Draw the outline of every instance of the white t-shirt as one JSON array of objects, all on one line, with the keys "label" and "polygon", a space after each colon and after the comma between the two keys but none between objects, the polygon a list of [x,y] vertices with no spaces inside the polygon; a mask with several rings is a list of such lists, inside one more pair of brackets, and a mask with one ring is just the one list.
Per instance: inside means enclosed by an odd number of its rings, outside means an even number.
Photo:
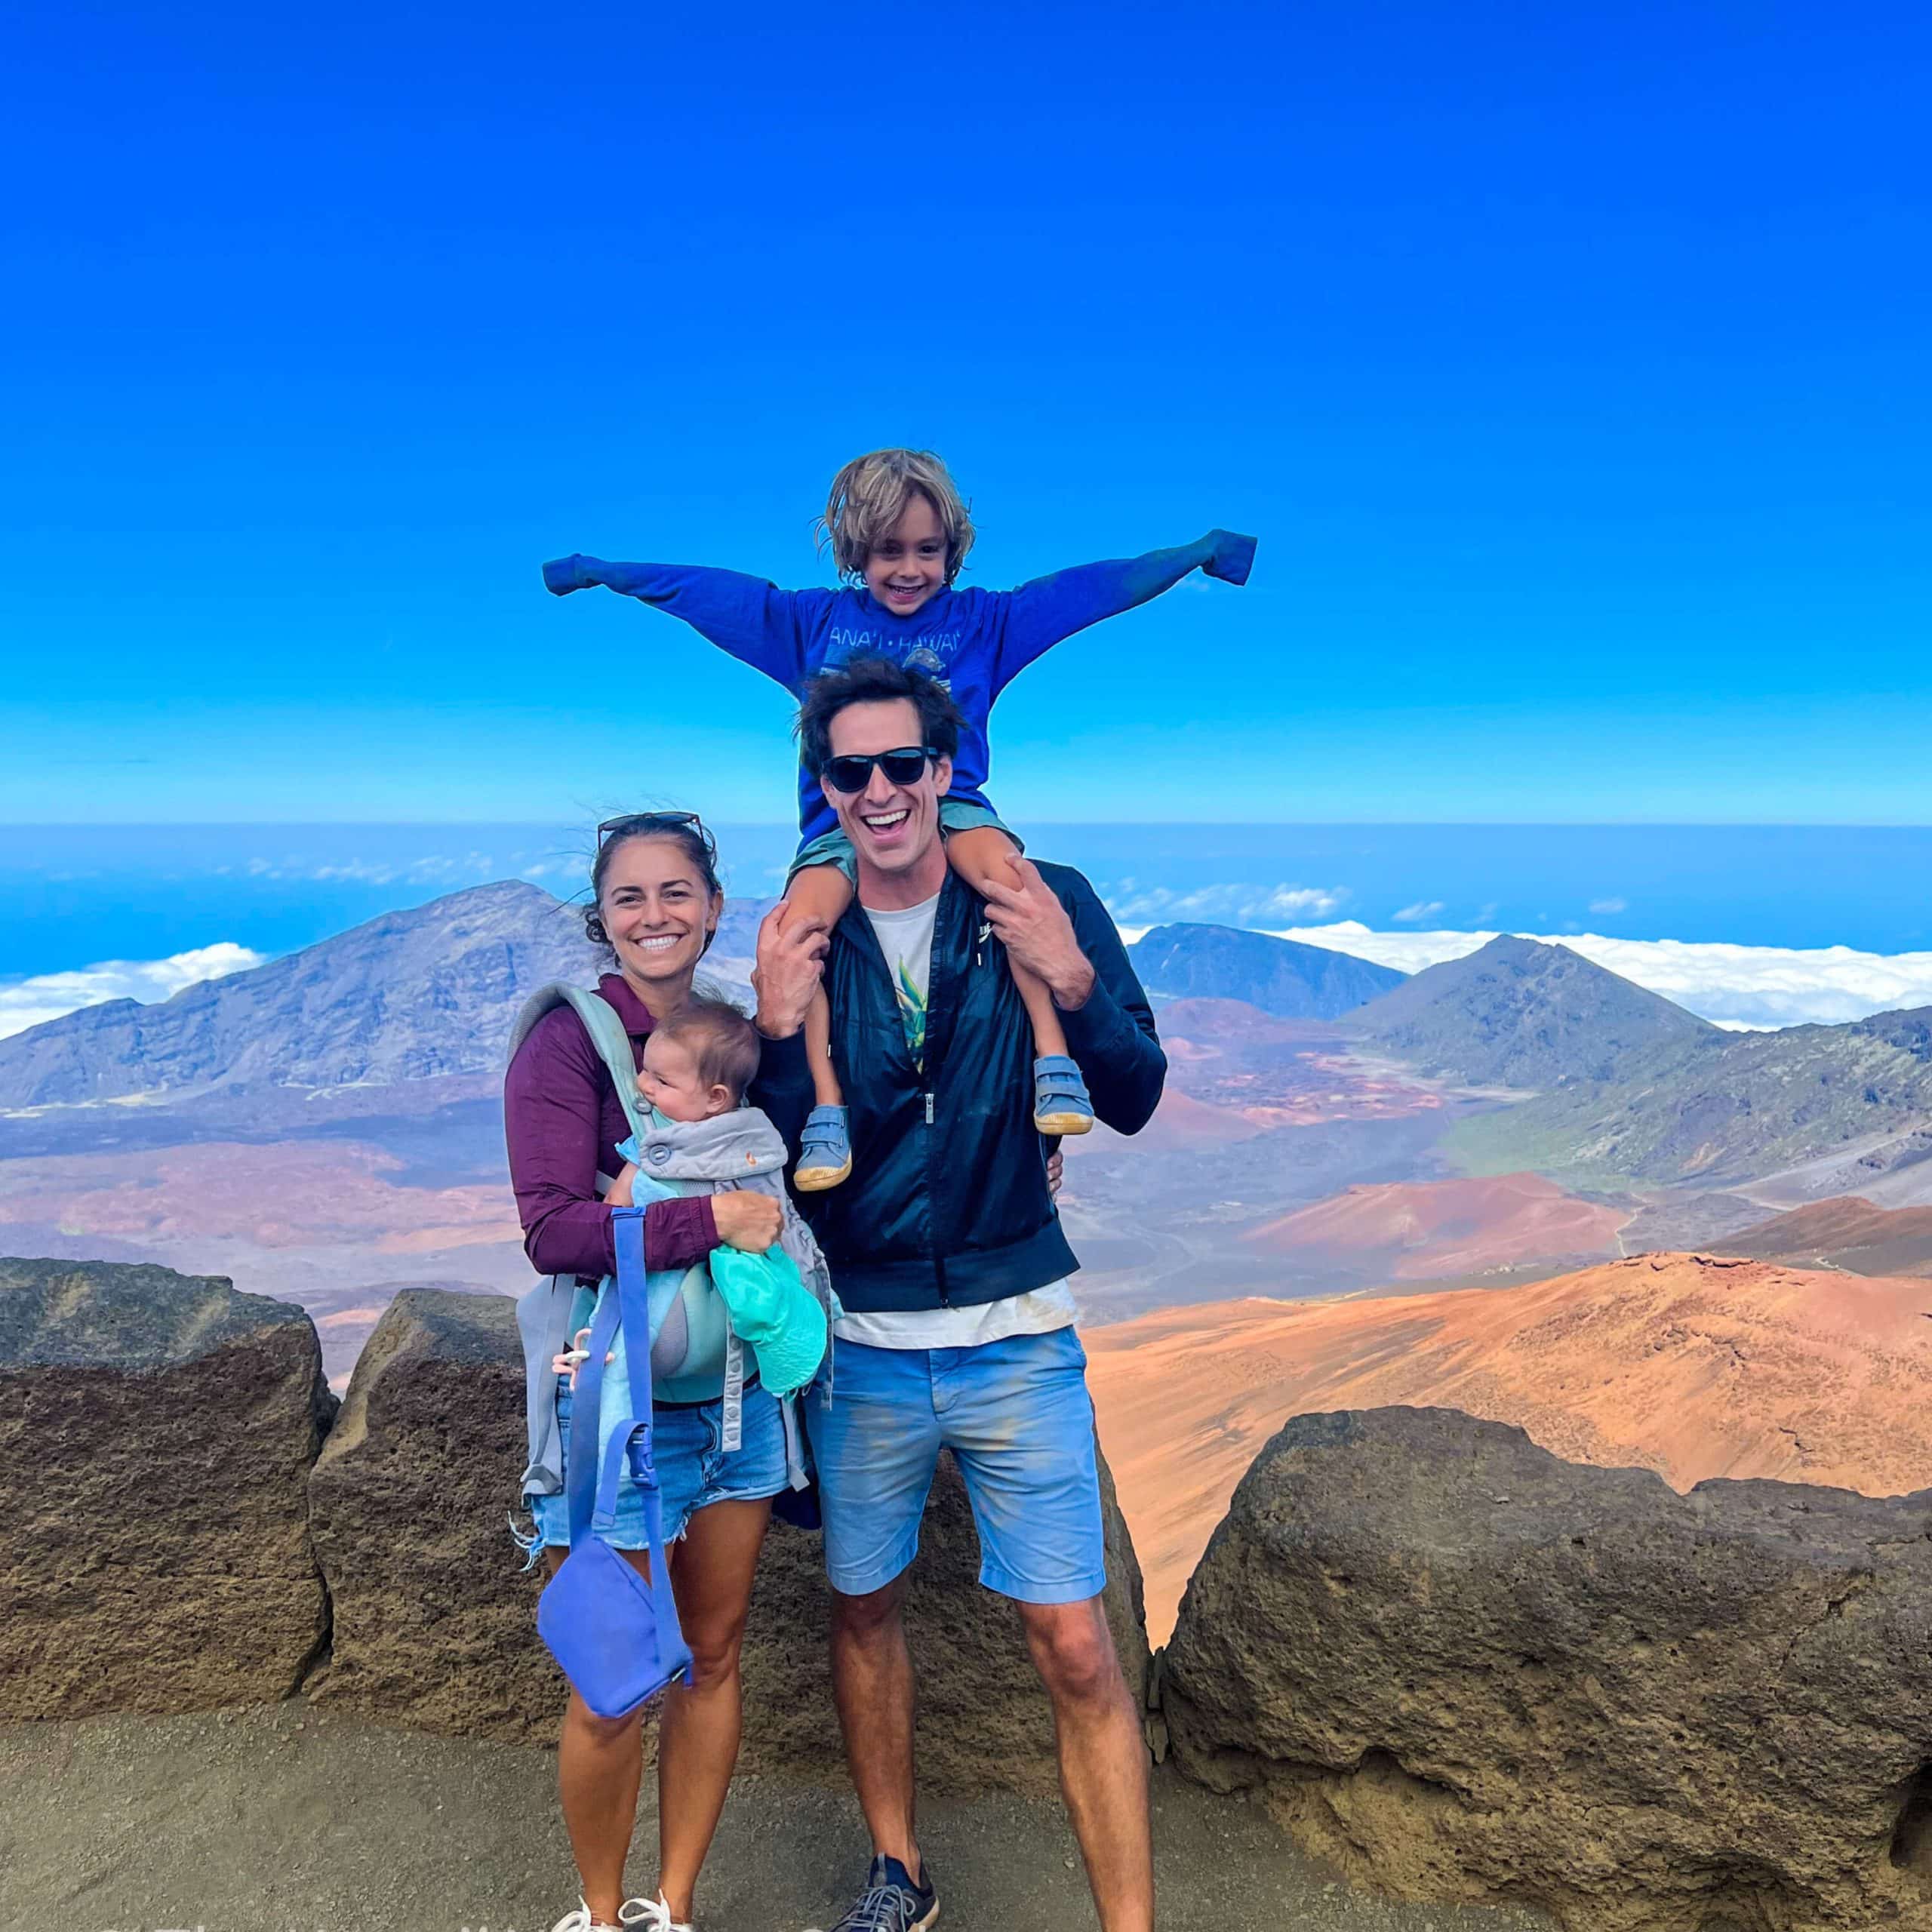
[{"label": "white t-shirt", "polygon": [[[881,1348],[924,1349],[971,1346],[1003,1340],[1014,1334],[1048,1333],[1074,1324],[1078,1313],[1070,1283],[1064,1278],[1035,1291],[983,1304],[954,1308],[868,1313],[843,1312],[834,1325],[840,1340]],[[939,895],[903,911],[863,909],[879,940],[898,998],[903,1024],[915,1066],[922,1069],[931,952]]]}]

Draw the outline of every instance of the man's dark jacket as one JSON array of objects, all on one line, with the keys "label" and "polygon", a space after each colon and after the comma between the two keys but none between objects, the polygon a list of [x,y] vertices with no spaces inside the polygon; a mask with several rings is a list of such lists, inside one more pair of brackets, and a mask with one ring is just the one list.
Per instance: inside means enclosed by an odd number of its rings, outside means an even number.
[{"label": "man's dark jacket", "polygon": [[[840,1301],[855,1313],[984,1304],[1046,1286],[1078,1266],[1062,1232],[1045,1180],[1046,1144],[1032,1126],[1032,1027],[1001,942],[989,930],[983,903],[949,870],[940,892],[933,945],[923,1073],[915,1069],[904,1035],[895,989],[874,931],[856,903],[832,932],[826,966],[834,1060],[849,1112],[854,1169],[840,1186],[798,1198],[828,1262]],[[1149,1119],[1161,1094],[1167,1065],[1149,1005],[1110,918],[1084,876],[1063,866],[1041,864],[1040,873],[1070,915],[1077,940],[1097,976],[1088,1002],[1062,1017],[1071,1054],[1083,1070],[1099,1120],[1123,1133],[1134,1134]],[[802,1037],[767,1043],[752,1096],[793,1146],[814,1100]]]}]

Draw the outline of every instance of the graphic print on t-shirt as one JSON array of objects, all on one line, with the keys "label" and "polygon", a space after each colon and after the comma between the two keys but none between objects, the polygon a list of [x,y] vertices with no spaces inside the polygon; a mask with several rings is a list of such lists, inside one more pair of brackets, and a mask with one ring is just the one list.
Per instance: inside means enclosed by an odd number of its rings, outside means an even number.
[{"label": "graphic print on t-shirt", "polygon": [[939,894],[912,908],[888,911],[862,907],[876,936],[892,981],[908,1048],[916,1070],[923,1075],[927,1028],[931,954]]},{"label": "graphic print on t-shirt", "polygon": [[896,994],[906,1041],[916,1070],[923,1072],[928,1006],[926,993],[913,980],[903,958],[897,963]]}]

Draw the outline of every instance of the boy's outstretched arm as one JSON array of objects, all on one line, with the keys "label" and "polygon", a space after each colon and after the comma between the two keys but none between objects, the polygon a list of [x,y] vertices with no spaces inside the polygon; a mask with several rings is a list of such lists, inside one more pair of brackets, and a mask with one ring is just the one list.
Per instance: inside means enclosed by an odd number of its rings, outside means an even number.
[{"label": "boy's outstretched arm", "polygon": [[1009,593],[995,679],[995,691],[1053,645],[1096,623],[1145,603],[1174,586],[1195,569],[1237,586],[1247,582],[1257,545],[1253,537],[1215,529],[1192,544],[1146,553],[1140,557],[1078,566],[1030,581]]},{"label": "boy's outstretched arm", "polygon": [[774,678],[796,696],[804,682],[808,606],[829,596],[824,591],[787,592],[754,576],[713,568],[609,561],[579,554],[545,563],[542,572],[546,587],[558,597],[595,585],[608,587],[678,617],[730,654]]}]

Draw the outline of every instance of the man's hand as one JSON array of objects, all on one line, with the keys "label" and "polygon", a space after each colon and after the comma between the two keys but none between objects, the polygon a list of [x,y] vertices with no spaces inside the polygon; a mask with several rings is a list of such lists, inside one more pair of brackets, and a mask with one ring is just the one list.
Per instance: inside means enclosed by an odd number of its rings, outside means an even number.
[{"label": "man's hand", "polygon": [[1063,1183],[1064,1155],[1061,1149],[1057,1146],[1048,1159],[1046,1171],[1051,1198],[1057,1198],[1060,1193]]},{"label": "man's hand", "polygon": [[1011,862],[1017,881],[1011,886],[996,880],[988,881],[984,894],[989,921],[1014,964],[1031,971],[1047,984],[1059,1008],[1072,1011],[1084,1005],[1092,991],[1095,971],[1080,949],[1069,915],[1030,861],[1017,856]]},{"label": "man's hand", "polygon": [[731,1190],[713,1195],[712,1201],[715,1224],[721,1243],[746,1252],[761,1254],[777,1242],[783,1227],[782,1209],[777,1200],[765,1195],[741,1190]]},{"label": "man's hand", "polygon": [[782,903],[766,915],[759,928],[752,983],[757,1002],[755,1025],[764,1038],[786,1039],[798,1033],[821,983],[829,937],[823,924],[795,913],[787,918],[788,909]]}]

